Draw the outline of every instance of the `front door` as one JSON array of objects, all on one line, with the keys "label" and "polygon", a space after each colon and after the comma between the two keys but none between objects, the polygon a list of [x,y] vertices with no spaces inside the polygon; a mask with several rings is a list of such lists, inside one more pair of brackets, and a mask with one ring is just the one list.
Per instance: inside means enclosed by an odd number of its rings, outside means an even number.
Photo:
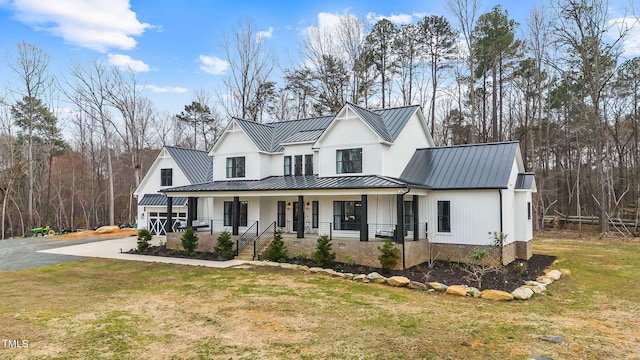
[{"label": "front door", "polygon": [[293,202],[293,226],[292,230],[295,232],[297,231],[298,227],[298,209],[299,203],[297,202]]}]

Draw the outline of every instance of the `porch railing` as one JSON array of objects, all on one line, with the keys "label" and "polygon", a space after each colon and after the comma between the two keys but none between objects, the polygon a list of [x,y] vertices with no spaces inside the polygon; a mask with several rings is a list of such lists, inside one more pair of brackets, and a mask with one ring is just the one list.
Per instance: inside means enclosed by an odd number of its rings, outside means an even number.
[{"label": "porch railing", "polygon": [[253,258],[259,260],[260,260],[262,254],[263,254],[264,250],[271,241],[275,238],[276,222],[273,222],[257,237],[253,243],[254,245],[254,254]]},{"label": "porch railing", "polygon": [[258,226],[259,222],[255,221],[236,241],[236,256],[249,244],[253,241],[259,236],[258,231]]}]

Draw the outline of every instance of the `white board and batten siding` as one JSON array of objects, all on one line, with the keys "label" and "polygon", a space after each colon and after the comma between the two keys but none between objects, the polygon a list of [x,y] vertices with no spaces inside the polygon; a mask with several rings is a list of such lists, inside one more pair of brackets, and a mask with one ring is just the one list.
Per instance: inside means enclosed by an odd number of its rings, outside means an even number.
[{"label": "white board and batten siding", "polygon": [[384,152],[384,156],[385,160],[382,162],[386,165],[382,169],[381,175],[396,177],[402,173],[414,153],[416,149],[432,147],[434,145],[429,141],[425,127],[421,124],[421,120],[416,111],[412,116],[388,150]]},{"label": "white board and batten siding", "polygon": [[353,112],[347,108],[342,116],[336,118],[314,146],[314,148],[319,148],[318,157],[318,172],[319,176],[330,176],[353,175],[355,174],[336,174],[336,150],[362,148],[362,172],[354,175],[368,175],[381,174],[384,164],[383,147],[389,146],[381,144],[379,136],[362,120]]},{"label": "white board and batten siding", "polygon": [[[431,191],[426,198],[426,212],[429,225],[429,231],[430,237],[434,243],[474,245],[490,245],[493,241],[493,233],[500,230],[500,197],[497,189],[495,190],[443,190]],[[450,201],[450,217],[451,233],[438,232],[437,201]]]},{"label": "white board and batten siding", "polygon": [[226,168],[227,158],[232,157],[245,157],[245,177],[238,179],[247,180],[255,180],[260,179],[263,172],[261,165],[263,159],[260,155],[256,146],[242,130],[239,126],[234,126],[226,131],[224,141],[219,141],[219,144],[215,149],[213,161],[213,173],[214,181],[219,181],[230,180],[226,178],[227,173]]},{"label": "white board and batten siding", "polygon": [[[145,176],[134,194],[141,200],[143,194],[157,194],[159,190],[172,187],[186,185],[190,184],[189,180],[176,163],[166,152],[166,150],[163,150],[164,153],[158,156]],[[161,186],[161,169],[172,169],[172,186]]]}]

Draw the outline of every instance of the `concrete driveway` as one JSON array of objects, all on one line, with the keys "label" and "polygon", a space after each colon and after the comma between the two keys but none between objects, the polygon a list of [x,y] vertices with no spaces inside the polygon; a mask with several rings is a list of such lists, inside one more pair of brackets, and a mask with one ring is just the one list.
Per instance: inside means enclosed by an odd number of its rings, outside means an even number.
[{"label": "concrete driveway", "polygon": [[[177,258],[130,254],[123,253],[136,247],[136,236],[129,236],[112,239],[98,238],[88,238],[73,240],[51,240],[47,237],[4,240],[0,241],[0,271],[17,270],[57,264],[90,257],[137,261],[154,262],[221,268],[232,267],[246,262],[239,260],[215,261],[181,258]],[[157,245],[160,239],[155,239],[151,242]]]}]

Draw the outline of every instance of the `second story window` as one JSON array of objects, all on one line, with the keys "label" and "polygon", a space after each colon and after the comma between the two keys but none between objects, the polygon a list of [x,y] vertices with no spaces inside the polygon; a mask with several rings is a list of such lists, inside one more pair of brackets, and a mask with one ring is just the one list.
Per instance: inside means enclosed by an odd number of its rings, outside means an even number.
[{"label": "second story window", "polygon": [[302,175],[302,171],[303,165],[302,163],[303,157],[302,155],[296,155],[295,158],[295,175],[298,176]]},{"label": "second story window", "polygon": [[226,171],[227,178],[241,178],[245,177],[245,157],[230,157],[232,158],[227,158]]},{"label": "second story window", "polygon": [[292,175],[292,160],[291,156],[285,156],[284,159],[284,176],[288,176]]},{"label": "second story window", "polygon": [[313,167],[313,155],[305,155],[305,175],[312,175],[314,174]]},{"label": "second story window", "polygon": [[172,169],[161,169],[161,186],[172,186]]},{"label": "second story window", "polygon": [[357,149],[336,150],[336,174],[351,173],[362,173],[362,148],[355,148]]}]

